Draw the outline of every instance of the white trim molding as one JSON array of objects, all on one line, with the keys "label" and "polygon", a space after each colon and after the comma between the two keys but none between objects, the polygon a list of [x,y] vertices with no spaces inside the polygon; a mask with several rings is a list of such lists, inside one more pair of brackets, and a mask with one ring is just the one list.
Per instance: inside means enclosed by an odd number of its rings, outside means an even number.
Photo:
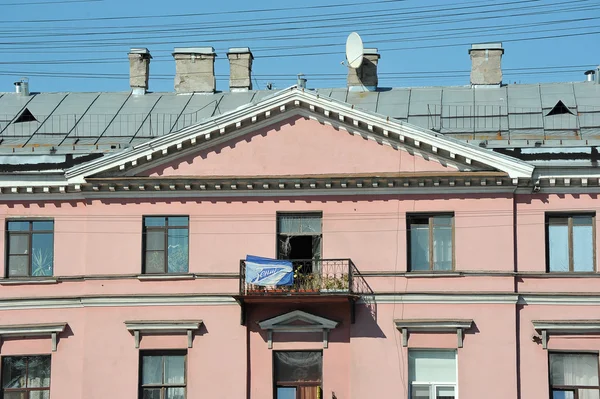
[{"label": "white trim molding", "polygon": [[133,333],[135,340],[135,347],[140,348],[140,334],[170,334],[187,333],[187,347],[192,349],[193,343],[193,332],[198,330],[203,323],[203,320],[180,320],[168,321],[163,320],[159,321],[125,321],[125,323],[127,330]]},{"label": "white trim molding", "polygon": [[52,352],[56,352],[57,348],[58,335],[64,331],[68,323],[64,322],[62,323],[30,324],[22,325],[6,325],[0,326],[0,339],[8,337],[40,337],[49,336],[52,340]]},{"label": "white trim molding", "polygon": [[407,348],[408,344],[409,333],[414,331],[417,332],[456,332],[457,336],[457,348],[463,348],[463,333],[472,327],[473,323],[473,319],[396,319],[394,322],[396,327],[402,334],[402,346]]},{"label": "white trim molding", "polygon": [[269,319],[257,322],[260,328],[267,331],[268,348],[272,350],[273,344],[273,332],[312,332],[323,332],[323,347],[328,349],[328,334],[330,330],[336,328],[339,322],[298,310],[296,310]]},{"label": "white trim molding", "polygon": [[600,334],[600,320],[595,319],[593,320],[533,320],[532,323],[535,330],[541,333],[542,345],[542,349],[547,349],[547,346],[549,335],[566,335],[589,334]]}]

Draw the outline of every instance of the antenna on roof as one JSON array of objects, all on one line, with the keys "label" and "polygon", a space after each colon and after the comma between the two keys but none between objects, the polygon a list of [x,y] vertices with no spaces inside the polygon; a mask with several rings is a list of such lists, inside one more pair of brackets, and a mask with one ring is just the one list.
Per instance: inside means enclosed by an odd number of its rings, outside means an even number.
[{"label": "antenna on roof", "polygon": [[353,31],[348,37],[346,43],[346,56],[347,64],[350,68],[357,69],[362,65],[364,53],[364,48],[362,40],[359,34]]}]

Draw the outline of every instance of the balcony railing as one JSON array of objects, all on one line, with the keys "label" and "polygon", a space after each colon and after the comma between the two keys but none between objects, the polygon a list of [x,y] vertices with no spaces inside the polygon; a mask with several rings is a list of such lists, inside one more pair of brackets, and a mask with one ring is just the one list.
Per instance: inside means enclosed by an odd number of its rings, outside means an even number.
[{"label": "balcony railing", "polygon": [[333,295],[337,294],[354,295],[368,294],[371,290],[351,259],[312,259],[310,260],[291,260],[294,270],[294,281],[292,286],[262,286],[246,283],[246,260],[240,260],[240,295],[244,296],[257,295],[282,295],[286,296],[293,295]]}]

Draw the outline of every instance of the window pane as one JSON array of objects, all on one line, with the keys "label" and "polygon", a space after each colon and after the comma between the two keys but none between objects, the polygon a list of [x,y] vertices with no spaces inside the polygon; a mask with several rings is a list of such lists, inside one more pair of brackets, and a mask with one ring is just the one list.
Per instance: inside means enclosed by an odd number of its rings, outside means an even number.
[{"label": "window pane", "polygon": [[14,277],[29,276],[29,259],[28,255],[10,255],[8,261],[9,265],[8,266],[8,273],[9,277]]},{"label": "window pane", "polygon": [[573,225],[573,253],[574,271],[594,271],[593,256],[593,227],[591,226]]},{"label": "window pane", "polygon": [[163,379],[162,356],[143,356],[142,362],[142,384],[163,384]]},{"label": "window pane", "polygon": [[284,234],[321,234],[322,230],[321,215],[310,215],[278,215],[278,223],[279,233]]},{"label": "window pane", "polygon": [[549,262],[550,271],[561,272],[569,272],[569,258],[568,235],[568,225],[556,225],[551,223],[548,228]]},{"label": "window pane", "polygon": [[11,231],[29,231],[29,227],[30,225],[29,221],[12,221],[8,222],[8,230]]},{"label": "window pane", "polygon": [[29,399],[49,399],[50,397],[50,391],[48,390],[45,390],[41,391],[31,391],[29,395]]},{"label": "window pane", "polygon": [[188,229],[169,229],[168,234],[168,272],[173,273],[184,273],[188,271]]},{"label": "window pane", "polygon": [[307,381],[316,382],[320,382],[322,377],[322,352],[306,352],[274,352],[275,372],[276,380],[280,382],[303,382]]},{"label": "window pane", "polygon": [[28,378],[27,387],[31,388],[50,387],[50,366],[51,358],[48,356],[37,356],[33,357],[28,357]]},{"label": "window pane", "polygon": [[144,225],[147,226],[165,226],[165,218],[163,217],[145,217],[144,220]]},{"label": "window pane", "polygon": [[161,399],[161,389],[143,389],[143,399]]},{"label": "window pane", "polygon": [[27,392],[4,392],[3,395],[3,399],[27,399]]},{"label": "window pane", "polygon": [[29,248],[29,234],[9,234],[9,254],[28,254]]},{"label": "window pane", "polygon": [[185,389],[183,388],[168,388],[167,391],[167,398],[165,399],[184,399],[185,397]]},{"label": "window pane", "polygon": [[185,356],[165,356],[165,384],[185,384]]},{"label": "window pane", "polygon": [[411,399],[425,399],[425,398],[429,399],[430,397],[430,386],[416,385],[412,385]]},{"label": "window pane", "polygon": [[165,271],[164,257],[165,255],[163,251],[150,251],[146,252],[145,259],[145,273],[164,273]]},{"label": "window pane", "polygon": [[[439,227],[434,221],[433,234],[433,270],[452,270],[452,235],[451,218],[450,220],[450,226],[444,225]],[[450,218],[444,218],[445,220]]]},{"label": "window pane", "polygon": [[2,364],[2,384],[3,388],[22,388],[26,387],[26,357],[4,357]]},{"label": "window pane", "polygon": [[53,231],[54,223],[53,221],[34,221],[32,224],[32,229],[35,231]]},{"label": "window pane", "polygon": [[277,395],[276,399],[296,399],[296,387],[277,387]]},{"label": "window pane", "polygon": [[553,394],[552,399],[575,399],[574,392],[568,391],[553,391]]},{"label": "window pane", "polygon": [[550,381],[552,385],[565,386],[598,386],[598,355],[594,354],[572,353],[550,353]]},{"label": "window pane", "polygon": [[409,376],[410,382],[425,382],[448,383],[456,383],[456,351],[452,350],[409,350]]},{"label": "window pane", "polygon": [[51,276],[53,273],[53,233],[36,233],[32,235],[32,276]]},{"label": "window pane", "polygon": [[432,218],[433,220],[433,225],[436,226],[441,226],[452,227],[453,216],[449,215],[446,215],[442,216],[436,216]]},{"label": "window pane", "polygon": [[188,223],[189,218],[186,216],[182,217],[169,217],[168,220],[168,225],[171,226],[188,226],[189,221]]},{"label": "window pane", "polygon": [[436,399],[454,399],[455,397],[455,391],[454,387],[438,387],[437,390],[436,395]]},{"label": "window pane", "polygon": [[165,230],[154,230],[152,231],[148,231],[144,234],[146,234],[146,250],[164,250],[165,240]]},{"label": "window pane", "polygon": [[429,229],[428,225],[416,224],[410,224],[410,248],[411,252],[410,267],[410,271],[423,270],[430,270],[429,251]]},{"label": "window pane", "polygon": [[574,227],[575,226],[592,226],[593,222],[593,217],[588,215],[577,215],[572,217]]},{"label": "window pane", "polygon": [[579,389],[578,392],[578,399],[598,399],[600,398],[600,394],[598,389]]}]

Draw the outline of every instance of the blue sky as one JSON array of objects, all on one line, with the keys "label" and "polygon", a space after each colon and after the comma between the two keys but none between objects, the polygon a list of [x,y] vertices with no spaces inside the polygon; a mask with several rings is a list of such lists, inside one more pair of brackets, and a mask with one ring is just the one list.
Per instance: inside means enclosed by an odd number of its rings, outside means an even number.
[{"label": "blue sky", "polygon": [[505,49],[503,61],[505,83],[527,83],[584,80],[583,72],[600,64],[600,2],[596,0],[499,0],[495,1],[457,0],[364,0],[304,0],[301,7],[293,7],[299,3],[268,0],[180,1],[99,0],[0,0],[0,91],[13,91],[13,82],[24,76],[29,77],[32,91],[125,91],[129,90],[127,52],[130,47],[148,47],[154,58],[151,65],[150,91],[172,91],[175,66],[171,54],[173,47],[214,46],[219,56],[215,64],[218,90],[228,90],[228,70],[226,52],[229,47],[251,47],[255,56],[253,70],[255,87],[263,89],[269,81],[278,89],[294,84],[298,73],[306,74],[309,87],[345,87],[344,45],[347,35],[353,31],[360,33],[366,46],[380,49],[380,87],[396,87],[469,84],[470,62],[468,51],[470,44],[487,41],[502,41]]}]

